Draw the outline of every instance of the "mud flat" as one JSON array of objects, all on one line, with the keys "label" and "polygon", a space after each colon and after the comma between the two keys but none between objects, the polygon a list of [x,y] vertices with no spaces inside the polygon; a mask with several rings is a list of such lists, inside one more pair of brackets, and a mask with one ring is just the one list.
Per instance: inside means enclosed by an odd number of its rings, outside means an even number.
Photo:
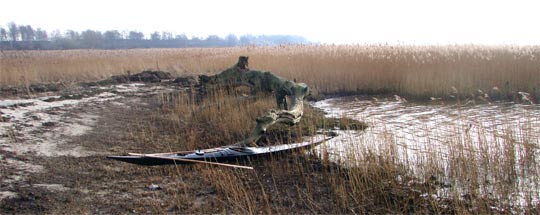
[{"label": "mud flat", "polygon": [[[142,102],[140,98],[155,95],[161,93],[175,91],[179,89],[153,84],[135,83],[104,86],[99,86],[71,89],[67,92],[58,92],[58,95],[37,96],[33,98],[19,99],[8,99],[0,100],[0,161],[2,186],[0,188],[0,199],[14,198],[18,196],[17,187],[22,185],[31,176],[42,172],[45,168],[41,163],[46,159],[61,157],[87,157],[104,153],[83,145],[80,140],[90,133],[108,112],[114,109],[129,109],[129,106]],[[26,184],[25,186],[32,186],[59,192],[69,189],[60,184]]]}]

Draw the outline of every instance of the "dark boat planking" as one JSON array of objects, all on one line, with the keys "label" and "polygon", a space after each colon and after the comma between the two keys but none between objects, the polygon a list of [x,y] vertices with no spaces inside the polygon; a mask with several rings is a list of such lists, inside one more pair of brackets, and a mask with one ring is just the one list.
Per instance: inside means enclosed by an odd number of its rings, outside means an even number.
[{"label": "dark boat planking", "polygon": [[248,158],[252,158],[265,156],[311,148],[329,140],[333,138],[327,136],[322,135],[314,137],[315,141],[289,144],[284,144],[272,146],[256,147],[239,147],[233,146],[212,148],[208,149],[180,152],[145,154],[130,153],[130,155],[124,156],[108,156],[107,158],[124,162],[140,165],[152,166],[157,165],[180,164],[192,164],[192,161],[206,161],[210,163],[229,161],[236,161]]}]

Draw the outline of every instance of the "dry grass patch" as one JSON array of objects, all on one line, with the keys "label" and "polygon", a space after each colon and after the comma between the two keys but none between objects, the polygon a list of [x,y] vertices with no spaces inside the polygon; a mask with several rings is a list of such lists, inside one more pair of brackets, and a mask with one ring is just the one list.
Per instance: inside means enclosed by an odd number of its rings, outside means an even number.
[{"label": "dry grass patch", "polygon": [[106,78],[114,74],[124,74],[128,71],[139,72],[145,69],[163,70],[177,75],[184,74],[214,74],[224,70],[234,63],[239,55],[250,55],[251,68],[271,71],[283,77],[307,83],[315,92],[326,93],[393,93],[414,98],[447,97],[451,95],[472,98],[488,95],[488,99],[510,99],[519,98],[518,92],[530,93],[537,98],[540,94],[540,48],[536,46],[477,46],[473,45],[453,46],[402,46],[380,45],[355,45],[333,46],[296,46],[169,49],[97,50],[40,51],[6,51],[2,53],[0,72],[0,85],[20,85],[39,82],[66,82],[96,80]]},{"label": "dry grass patch", "polygon": [[[513,160],[517,155],[510,153],[514,148],[508,148],[487,158],[478,157],[477,150],[469,142],[455,142],[450,150],[452,156],[450,160],[439,153],[427,153],[413,161],[401,154],[390,136],[385,143],[373,143],[378,150],[369,150],[363,145],[365,140],[353,139],[358,145],[357,150],[351,150],[347,160],[341,166],[324,159],[324,153],[319,157],[315,154],[295,154],[287,156],[273,156],[268,159],[258,159],[240,163],[256,167],[254,171],[240,170],[207,166],[199,166],[188,173],[183,167],[177,172],[169,172],[159,176],[166,178],[178,176],[201,178],[205,186],[212,191],[210,197],[215,211],[238,213],[452,213],[495,213],[532,212],[537,210],[533,200],[523,208],[516,205],[513,197],[507,198],[520,190],[515,187],[515,180],[521,178],[536,177],[538,168],[534,163],[529,163],[531,173],[521,174],[514,171],[502,171],[516,164]],[[143,126],[144,130],[157,132],[149,137],[144,137],[145,141],[154,140],[152,147],[157,151],[173,146],[171,150],[201,148],[226,144],[242,139],[254,124],[255,115],[238,113],[262,112],[273,105],[273,98],[264,96],[256,99],[250,99],[221,91],[201,100],[192,100],[189,93],[160,98],[158,102],[162,108],[156,119]],[[296,132],[302,133],[317,130],[317,126],[331,122],[340,122],[345,125],[351,122],[336,120],[324,120],[318,111],[307,108],[303,123],[291,128],[289,133],[277,132],[271,134],[293,137]],[[481,175],[486,174],[484,167],[490,169],[491,181],[486,182]],[[202,211],[205,206],[208,202],[200,206]],[[274,138],[273,140],[282,140],[287,138]],[[483,192],[490,188],[491,193]],[[186,198],[178,196],[169,198]],[[332,124],[328,127],[333,127],[338,124]],[[415,168],[410,166],[414,162]],[[533,196],[526,194],[527,198]]]}]

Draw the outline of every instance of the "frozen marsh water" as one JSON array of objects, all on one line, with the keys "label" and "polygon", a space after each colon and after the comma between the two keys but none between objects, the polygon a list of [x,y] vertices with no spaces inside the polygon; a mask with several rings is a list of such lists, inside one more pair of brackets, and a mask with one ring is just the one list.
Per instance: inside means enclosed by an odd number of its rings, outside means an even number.
[{"label": "frozen marsh water", "polygon": [[[457,142],[466,143],[472,148],[493,147],[501,147],[509,140],[519,144],[533,144],[537,149],[540,144],[540,105],[525,105],[506,102],[474,105],[415,103],[383,99],[375,100],[371,98],[349,97],[344,97],[325,100],[314,103],[314,106],[322,109],[327,112],[329,116],[350,118],[366,122],[369,126],[366,131],[348,133],[341,138],[356,139],[355,147],[371,147],[375,149],[381,144],[390,141],[396,145],[399,152],[410,160],[414,160],[420,153],[439,153],[443,158],[448,158],[449,149]],[[350,150],[348,144],[341,144],[336,150],[343,155],[346,151]],[[343,140],[336,139],[334,142]]]},{"label": "frozen marsh water", "polygon": [[389,157],[397,163],[402,164],[420,180],[435,180],[442,185],[437,193],[426,195],[435,198],[465,198],[469,195],[480,195],[490,199],[497,199],[513,208],[528,208],[532,205],[538,205],[540,193],[540,105],[526,105],[509,102],[502,102],[475,104],[470,102],[463,105],[456,102],[448,103],[437,102],[417,103],[391,98],[383,99],[360,97],[344,97],[330,99],[317,102],[312,105],[327,112],[329,116],[350,118],[366,122],[369,127],[364,131],[338,131],[340,135],[327,143],[320,146],[320,152],[327,154],[329,158],[345,165],[355,165],[367,155],[374,154]]}]

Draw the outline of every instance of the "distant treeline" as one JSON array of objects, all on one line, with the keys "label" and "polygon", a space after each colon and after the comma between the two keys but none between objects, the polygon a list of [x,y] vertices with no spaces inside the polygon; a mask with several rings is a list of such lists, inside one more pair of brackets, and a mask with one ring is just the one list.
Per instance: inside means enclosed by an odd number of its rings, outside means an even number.
[{"label": "distant treeline", "polygon": [[184,34],[174,34],[170,32],[154,32],[148,35],[138,31],[125,31],[111,30],[103,32],[92,30],[88,30],[80,32],[69,30],[62,32],[58,30],[48,32],[40,28],[35,29],[29,25],[18,25],[11,21],[5,28],[0,25],[0,50],[48,50],[71,49],[119,49],[142,48],[173,48],[196,47],[226,47],[252,45],[269,45],[292,44],[306,44],[311,42],[300,36],[282,35],[245,35],[238,37],[232,33],[224,38],[215,35],[211,35],[205,38],[201,38],[195,37],[189,38]]}]

